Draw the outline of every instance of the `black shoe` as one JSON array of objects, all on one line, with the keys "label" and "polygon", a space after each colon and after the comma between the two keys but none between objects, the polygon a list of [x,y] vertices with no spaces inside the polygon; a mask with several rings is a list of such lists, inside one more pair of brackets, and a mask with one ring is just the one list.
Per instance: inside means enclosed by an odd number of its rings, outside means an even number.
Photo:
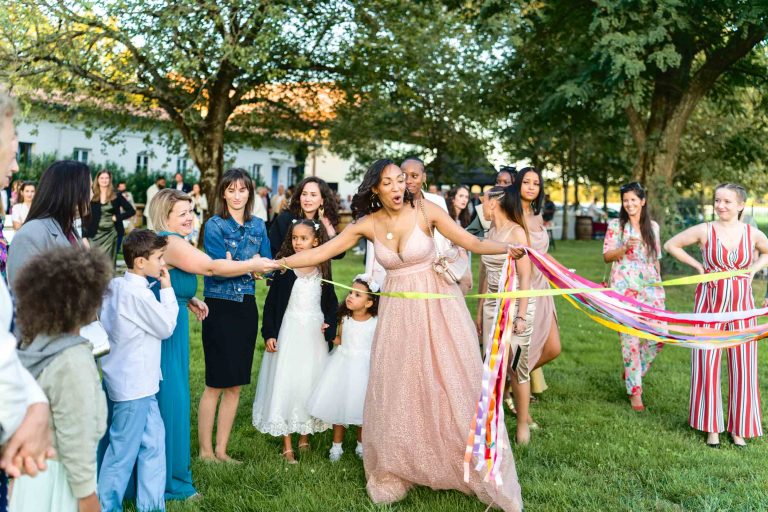
[{"label": "black shoe", "polygon": [[708,443],[707,441],[706,445],[711,448],[719,449],[720,447],[720,443]]}]

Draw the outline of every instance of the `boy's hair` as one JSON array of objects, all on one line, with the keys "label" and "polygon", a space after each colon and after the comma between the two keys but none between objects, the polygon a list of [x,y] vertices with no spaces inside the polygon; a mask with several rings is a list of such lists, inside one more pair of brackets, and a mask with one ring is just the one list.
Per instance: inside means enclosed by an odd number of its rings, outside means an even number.
[{"label": "boy's hair", "polygon": [[69,247],[58,247],[42,253],[32,258],[21,268],[15,281],[17,313],[16,319],[22,334],[22,341],[27,345],[39,334],[55,335],[72,332],[82,326],[94,321],[103,299],[104,294],[113,275],[112,264],[104,253],[98,250]]},{"label": "boy's hair", "polygon": [[[337,313],[338,325],[341,326],[345,317],[351,317],[352,313],[346,305],[346,300],[342,300],[339,305],[339,308]],[[369,294],[368,299],[372,301],[372,305],[367,311],[375,318],[378,314],[378,308],[380,296],[379,295]],[[372,292],[369,284],[365,281],[361,279],[355,279],[353,284],[360,284],[364,286],[368,292]]]},{"label": "boy's hair", "polygon": [[123,252],[124,260],[128,269],[133,269],[134,265],[135,259],[140,257],[149,258],[151,254],[166,247],[167,245],[167,237],[157,234],[153,231],[146,229],[138,229],[130,232],[123,240]]},{"label": "boy's hair", "polygon": [[[276,255],[275,260],[295,254],[292,244],[292,236],[294,228],[299,225],[310,227],[313,231],[318,242],[318,246],[330,240],[324,225],[321,221],[312,220],[304,218],[305,219],[294,219],[291,224],[281,247]],[[323,279],[332,280],[330,261],[326,261],[318,265]]]}]

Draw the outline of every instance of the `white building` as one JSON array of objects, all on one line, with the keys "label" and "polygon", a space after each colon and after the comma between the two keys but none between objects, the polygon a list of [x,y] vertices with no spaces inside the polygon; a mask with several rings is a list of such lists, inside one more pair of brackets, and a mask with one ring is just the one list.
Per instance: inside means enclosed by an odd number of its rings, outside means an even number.
[{"label": "white building", "polygon": [[353,161],[345,160],[331,152],[325,147],[315,147],[310,151],[305,164],[305,176],[317,176],[327,182],[331,188],[335,189],[343,199],[355,194],[361,182],[362,177],[352,181],[348,180],[346,177],[353,165]]},{"label": "white building", "polygon": [[[87,130],[85,125],[69,124],[42,119],[22,120],[17,126],[20,160],[27,159],[34,155],[54,153],[61,159],[73,159],[95,165],[108,161],[115,162],[129,172],[144,170],[152,173],[159,172],[165,174],[170,180],[177,171],[188,177],[199,177],[199,172],[187,153],[174,154],[162,143],[164,139],[158,128],[148,132],[125,131],[120,134],[118,144],[108,139],[110,134],[107,130]],[[289,185],[294,181],[295,158],[288,148],[268,147],[255,148],[238,146],[225,149],[225,161],[227,166],[244,168],[276,191],[278,184]]]}]

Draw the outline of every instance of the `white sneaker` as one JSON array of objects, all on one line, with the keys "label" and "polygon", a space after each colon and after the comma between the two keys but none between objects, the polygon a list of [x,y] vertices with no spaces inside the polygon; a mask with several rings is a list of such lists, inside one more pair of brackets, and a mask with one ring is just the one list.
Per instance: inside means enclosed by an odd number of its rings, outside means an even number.
[{"label": "white sneaker", "polygon": [[330,450],[329,454],[329,458],[331,462],[335,462],[339,461],[343,453],[343,450],[341,445],[339,444],[338,446],[334,445],[332,447]]},{"label": "white sneaker", "polygon": [[356,447],[355,452],[358,457],[362,459],[363,457],[363,444],[358,442]]}]

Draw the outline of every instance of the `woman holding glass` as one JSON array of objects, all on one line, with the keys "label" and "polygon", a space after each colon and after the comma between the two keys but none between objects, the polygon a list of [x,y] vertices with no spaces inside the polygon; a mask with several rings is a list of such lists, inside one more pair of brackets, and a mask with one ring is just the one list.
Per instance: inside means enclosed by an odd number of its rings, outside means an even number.
[{"label": "woman holding glass", "polygon": [[[660,281],[660,266],[661,250],[659,225],[650,218],[647,210],[645,189],[638,183],[634,182],[625,185],[620,188],[622,203],[618,219],[614,219],[609,222],[604,242],[603,253],[604,261],[612,264],[610,276],[610,285],[624,295],[650,306],[661,309],[665,308],[665,294],[663,288],[653,284]],[[627,334],[620,334],[624,364],[623,376],[632,408],[637,411],[644,411],[642,398],[642,380],[664,344],[654,342]]]}]

